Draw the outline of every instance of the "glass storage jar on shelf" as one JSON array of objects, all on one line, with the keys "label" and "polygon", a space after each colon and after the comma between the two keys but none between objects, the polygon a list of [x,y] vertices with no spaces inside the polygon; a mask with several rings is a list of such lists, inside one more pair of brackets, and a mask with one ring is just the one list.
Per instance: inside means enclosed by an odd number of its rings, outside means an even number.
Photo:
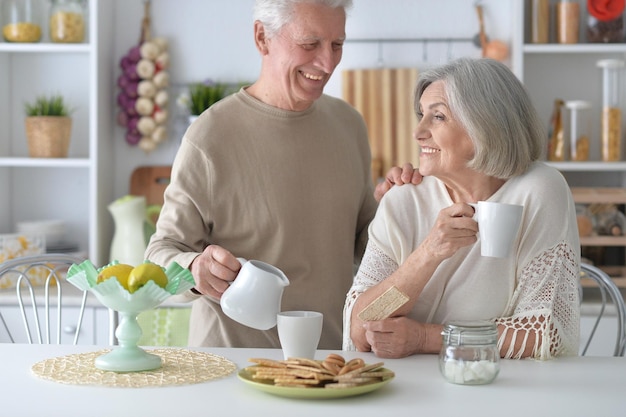
[{"label": "glass storage jar on shelf", "polygon": [[559,0],[556,4],[556,34],[557,42],[561,44],[575,44],[579,42],[580,5],[578,0]]},{"label": "glass storage jar on shelf", "polygon": [[2,0],[2,11],[0,16],[2,17],[2,28],[3,38],[8,42],[18,42],[29,43],[41,41],[42,32],[40,18],[41,20],[40,5],[39,0]]},{"label": "glass storage jar on shelf", "polygon": [[621,113],[620,94],[621,90],[620,81],[622,69],[625,61],[616,59],[605,59],[597,62],[597,66],[602,68],[602,105],[601,128],[602,160],[606,162],[616,161],[620,161],[622,156],[621,118]]},{"label": "glass storage jar on shelf", "polygon": [[465,385],[477,385],[490,383],[498,376],[500,365],[500,355],[497,346],[498,333],[496,324],[489,321],[470,321],[466,322],[453,322],[445,324],[442,332],[443,344],[439,357],[440,372],[448,382]]},{"label": "glass storage jar on shelf", "polygon": [[550,22],[550,0],[531,0],[531,43],[540,44],[544,44],[549,42]]},{"label": "glass storage jar on shelf", "polygon": [[581,100],[565,101],[565,106],[568,110],[569,121],[568,132],[570,140],[569,142],[570,148],[570,157],[571,161],[588,161],[590,150],[590,116],[588,110],[591,106],[590,102]]},{"label": "glass storage jar on shelf", "polygon": [[623,42],[626,36],[625,27],[625,0],[587,0],[587,12],[586,37],[588,42],[593,43],[616,43]]},{"label": "glass storage jar on shelf", "polygon": [[81,0],[52,0],[49,16],[50,41],[60,43],[80,43],[84,41],[85,37],[85,16],[83,4]]},{"label": "glass storage jar on shelf", "polygon": [[550,161],[565,161],[565,143],[562,112],[562,109],[564,105],[564,100],[558,98],[554,100],[554,106],[551,118],[550,125],[548,149],[547,159]]}]

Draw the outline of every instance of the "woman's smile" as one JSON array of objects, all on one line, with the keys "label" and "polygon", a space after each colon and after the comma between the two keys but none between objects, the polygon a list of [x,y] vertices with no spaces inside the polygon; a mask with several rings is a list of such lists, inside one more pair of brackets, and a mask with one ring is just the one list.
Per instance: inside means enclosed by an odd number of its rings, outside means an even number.
[{"label": "woman's smile", "polygon": [[429,147],[421,146],[420,149],[421,154],[432,154],[440,152],[440,150],[438,149]]}]

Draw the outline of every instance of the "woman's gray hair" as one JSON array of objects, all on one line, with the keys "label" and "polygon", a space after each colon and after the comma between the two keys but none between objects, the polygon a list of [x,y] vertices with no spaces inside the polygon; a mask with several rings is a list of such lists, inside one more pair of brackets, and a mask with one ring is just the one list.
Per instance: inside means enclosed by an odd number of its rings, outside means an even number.
[{"label": "woman's gray hair", "polygon": [[281,29],[284,25],[290,22],[293,15],[293,11],[296,4],[301,3],[310,3],[324,5],[333,8],[343,8],[345,12],[352,7],[352,0],[256,0],[254,10],[253,17],[255,21],[259,21],[264,25],[266,33],[269,38],[274,37]]},{"label": "woman's gray hair", "polygon": [[414,100],[415,111],[419,114],[419,101],[426,88],[436,81],[443,81],[450,109],[453,115],[466,130],[474,145],[475,155],[467,164],[470,168],[490,176],[505,179],[521,174],[528,170],[533,161],[538,160],[543,154],[547,134],[525,88],[507,66],[495,60],[487,59],[460,58],[445,65],[424,72],[418,78]]}]

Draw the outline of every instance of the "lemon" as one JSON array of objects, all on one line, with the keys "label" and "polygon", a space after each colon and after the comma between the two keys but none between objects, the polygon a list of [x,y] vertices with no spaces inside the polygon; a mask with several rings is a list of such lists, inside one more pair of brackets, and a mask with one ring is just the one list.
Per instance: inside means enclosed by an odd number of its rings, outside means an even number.
[{"label": "lemon", "polygon": [[124,288],[128,290],[128,281],[129,275],[133,269],[133,266],[126,264],[120,263],[115,264],[105,268],[98,274],[97,279],[97,283],[101,283],[110,278],[115,277],[122,286]]},{"label": "lemon", "polygon": [[131,294],[146,284],[150,280],[154,281],[157,285],[163,288],[167,285],[168,279],[163,268],[155,263],[145,262],[132,269],[128,277],[128,289]]}]

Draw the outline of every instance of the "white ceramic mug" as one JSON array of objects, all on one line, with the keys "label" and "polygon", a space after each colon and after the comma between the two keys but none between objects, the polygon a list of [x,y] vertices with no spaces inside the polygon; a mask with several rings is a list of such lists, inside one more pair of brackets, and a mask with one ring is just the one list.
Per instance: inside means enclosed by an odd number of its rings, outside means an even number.
[{"label": "white ceramic mug", "polygon": [[481,255],[490,257],[505,258],[510,256],[516,238],[521,224],[523,210],[523,206],[496,202],[480,201],[477,203],[471,203],[475,210],[474,219],[479,223],[479,233],[481,248]]},{"label": "white ceramic mug", "polygon": [[292,357],[315,359],[315,353],[317,349],[321,335],[323,324],[323,313],[312,311],[284,311],[277,314],[277,328],[283,354],[285,359]]},{"label": "white ceramic mug", "polygon": [[238,258],[242,266],[236,278],[221,296],[220,303],[223,312],[232,319],[244,325],[260,330],[267,330],[275,326],[277,315],[281,308],[281,303],[284,287],[289,286],[289,281],[281,270],[269,264],[256,260],[247,261],[242,258]]}]

